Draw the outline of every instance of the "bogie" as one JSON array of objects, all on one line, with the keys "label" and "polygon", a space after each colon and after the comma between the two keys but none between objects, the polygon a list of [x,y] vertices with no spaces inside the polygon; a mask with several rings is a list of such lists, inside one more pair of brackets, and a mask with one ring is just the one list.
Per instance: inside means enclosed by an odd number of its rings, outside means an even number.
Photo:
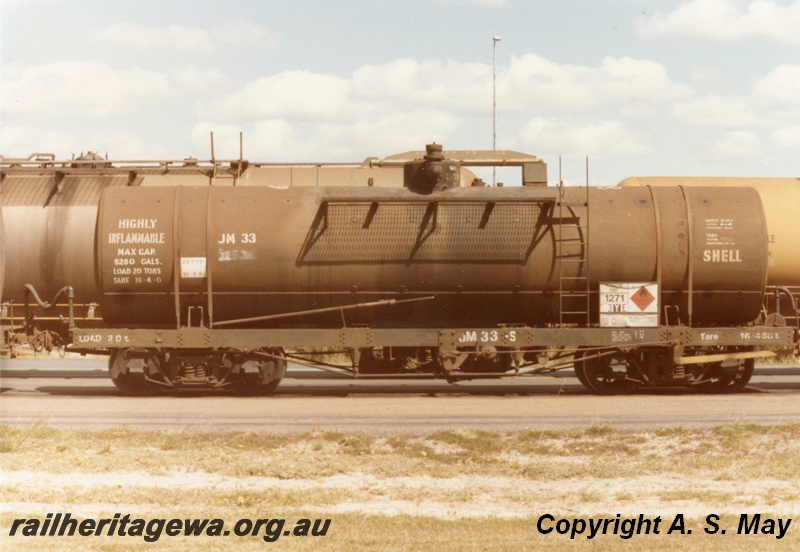
[{"label": "bogie", "polygon": [[112,382],[122,394],[134,396],[148,396],[157,394],[164,389],[161,368],[164,359],[162,355],[153,352],[129,349],[113,349],[109,357],[109,371]]},{"label": "bogie", "polygon": [[581,350],[576,353],[576,359],[574,367],[577,377],[590,391],[603,395],[627,394],[633,391],[643,384],[641,373],[637,373],[630,355],[620,350],[594,351]]},{"label": "bogie", "polygon": [[187,352],[175,350],[164,351],[141,349],[112,349],[109,358],[109,371],[112,381],[121,393],[128,395],[153,395],[166,390],[193,389],[227,389],[242,395],[267,395],[274,392],[285,375],[287,362],[281,349],[267,349],[245,353],[233,351],[191,351]]},{"label": "bogie", "polygon": [[[721,361],[710,362],[697,365],[694,370],[694,384],[699,390],[710,393],[727,393],[739,391],[749,383],[754,371],[755,360],[751,358],[731,358]],[[714,347],[716,348],[698,350],[696,354],[733,353],[745,352],[750,348],[742,347]]]}]

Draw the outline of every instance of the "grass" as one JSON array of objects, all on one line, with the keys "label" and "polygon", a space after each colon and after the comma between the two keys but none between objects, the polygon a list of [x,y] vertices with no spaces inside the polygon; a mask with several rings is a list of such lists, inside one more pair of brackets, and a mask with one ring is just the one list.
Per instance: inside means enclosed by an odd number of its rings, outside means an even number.
[{"label": "grass", "polygon": [[39,423],[25,427],[0,427],[0,466],[21,466],[53,473],[63,472],[102,473],[130,466],[150,474],[162,474],[177,467],[190,471],[202,471],[232,477],[316,478],[351,472],[355,469],[406,477],[424,473],[432,477],[450,477],[467,474],[502,477],[525,476],[532,479],[566,479],[591,473],[596,477],[622,477],[642,474],[699,470],[716,479],[768,476],[786,478],[800,472],[800,422],[769,427],[755,424],[735,424],[703,429],[658,429],[648,432],[617,431],[606,425],[563,431],[492,432],[468,430],[451,430],[416,436],[377,437],[328,431],[315,431],[300,435],[244,432],[206,433],[184,430],[140,431],[122,427],[99,431],[63,431]]},{"label": "grass", "polygon": [[769,357],[756,359],[756,367],[765,367],[788,366],[795,367],[800,364],[800,358],[788,352],[782,351],[776,351],[777,355],[773,357]]},{"label": "grass", "polygon": [[[0,495],[5,506],[0,517],[0,535],[6,535],[12,519],[70,511],[81,517],[112,517],[116,511],[140,517],[220,517],[230,524],[245,517],[332,518],[333,530],[326,538],[281,538],[283,549],[368,550],[463,550],[568,549],[587,546],[586,538],[538,534],[535,522],[543,512],[571,519],[685,513],[693,535],[650,535],[624,539],[610,534],[591,541],[592,548],[607,550],[614,548],[767,550],[776,545],[775,537],[735,535],[738,514],[776,512],[785,518],[800,513],[800,424],[774,425],[738,424],[702,429],[671,428],[632,432],[599,425],[576,430],[496,432],[457,430],[391,437],[318,430],[301,435],[244,432],[219,434],[188,431],[141,431],[123,427],[99,431],[63,431],[36,423],[27,427],[0,427],[0,469],[4,479]],[[163,538],[158,547],[167,550],[198,546],[242,550],[266,545],[258,538]],[[146,545],[131,539],[98,537],[80,541],[81,548],[107,551]],[[701,531],[706,514],[722,514],[726,535],[708,535]],[[59,539],[24,540],[25,549],[53,550],[70,543]],[[780,549],[800,549],[800,527],[792,527]],[[16,537],[0,541],[0,549],[22,543]]]}]

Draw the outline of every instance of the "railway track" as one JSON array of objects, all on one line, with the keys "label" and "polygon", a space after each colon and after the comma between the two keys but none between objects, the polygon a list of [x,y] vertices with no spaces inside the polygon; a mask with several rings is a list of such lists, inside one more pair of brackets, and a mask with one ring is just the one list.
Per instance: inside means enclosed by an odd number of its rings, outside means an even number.
[{"label": "railway track", "polygon": [[99,429],[120,426],[144,429],[170,429],[216,431],[304,432],[319,429],[336,431],[389,433],[467,428],[486,430],[558,429],[603,424],[632,429],[680,426],[697,427],[740,422],[766,424],[800,422],[800,366],[760,368],[744,392],[727,395],[706,395],[684,388],[653,390],[625,396],[605,397],[591,396],[569,371],[517,381],[503,380],[468,382],[452,385],[433,380],[373,381],[354,380],[292,367],[274,397],[245,398],[208,392],[182,392],[161,396],[141,398],[122,397],[107,378],[104,362],[69,361],[65,363],[25,360],[0,366],[0,424],[22,426],[40,422],[59,428]]}]

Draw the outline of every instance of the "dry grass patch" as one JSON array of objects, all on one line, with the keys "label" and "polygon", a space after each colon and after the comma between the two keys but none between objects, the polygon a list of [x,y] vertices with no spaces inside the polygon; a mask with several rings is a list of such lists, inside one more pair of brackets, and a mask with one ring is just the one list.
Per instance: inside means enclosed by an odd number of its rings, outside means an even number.
[{"label": "dry grass patch", "polygon": [[[562,537],[538,535],[534,519],[543,512],[570,517],[629,516],[682,513],[696,521],[713,512],[733,518],[740,513],[772,511],[784,516],[800,515],[800,424],[765,426],[741,424],[705,429],[672,428],[637,432],[619,431],[605,425],[578,430],[502,432],[455,430],[416,435],[375,436],[318,430],[301,435],[175,431],[141,431],[123,428],[101,431],[60,431],[38,424],[23,428],[0,427],[0,466],[3,527],[14,517],[69,511],[84,517],[110,516],[119,511],[142,517],[217,517],[230,521],[253,517],[332,518],[336,534],[325,540],[325,549],[436,550],[503,549],[564,549],[588,544]],[[659,550],[682,548],[766,549],[776,544],[766,539],[707,538],[701,531],[690,540],[663,536],[629,541],[607,536],[590,544],[600,550],[623,547]],[[218,548],[248,549],[265,545],[259,540],[202,541]],[[111,551],[133,545],[131,541],[100,540],[80,544]],[[317,549],[321,541],[281,540],[283,549]],[[174,549],[202,542],[170,538],[159,542],[159,548]],[[800,526],[789,531],[794,541],[780,543],[786,550],[798,544]],[[33,549],[52,549],[56,544],[32,540]]]},{"label": "dry grass patch", "polygon": [[360,471],[381,477],[425,475],[440,478],[470,475],[548,480],[581,477],[605,478],[634,477],[657,473],[693,473],[722,480],[749,478],[793,478],[800,470],[800,423],[770,426],[739,424],[692,430],[679,428],[641,432],[617,431],[605,425],[560,432],[528,431],[519,432],[441,431],[426,435],[385,437],[316,430],[299,436],[265,433],[207,433],[187,431],[135,431],[125,427],[99,431],[59,431],[42,424],[22,428],[0,427],[0,465],[12,469],[15,465],[46,472],[98,473],[130,469],[155,475],[171,473],[176,470],[213,473],[233,477],[272,477],[280,479],[321,478]]}]

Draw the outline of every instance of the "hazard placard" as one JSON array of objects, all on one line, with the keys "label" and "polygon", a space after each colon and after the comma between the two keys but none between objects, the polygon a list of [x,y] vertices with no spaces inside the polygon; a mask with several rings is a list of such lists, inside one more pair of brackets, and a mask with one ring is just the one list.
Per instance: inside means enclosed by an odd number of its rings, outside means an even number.
[{"label": "hazard placard", "polygon": [[651,282],[640,283],[626,282],[600,283],[600,327],[657,327],[659,310],[658,301],[658,284]]}]

